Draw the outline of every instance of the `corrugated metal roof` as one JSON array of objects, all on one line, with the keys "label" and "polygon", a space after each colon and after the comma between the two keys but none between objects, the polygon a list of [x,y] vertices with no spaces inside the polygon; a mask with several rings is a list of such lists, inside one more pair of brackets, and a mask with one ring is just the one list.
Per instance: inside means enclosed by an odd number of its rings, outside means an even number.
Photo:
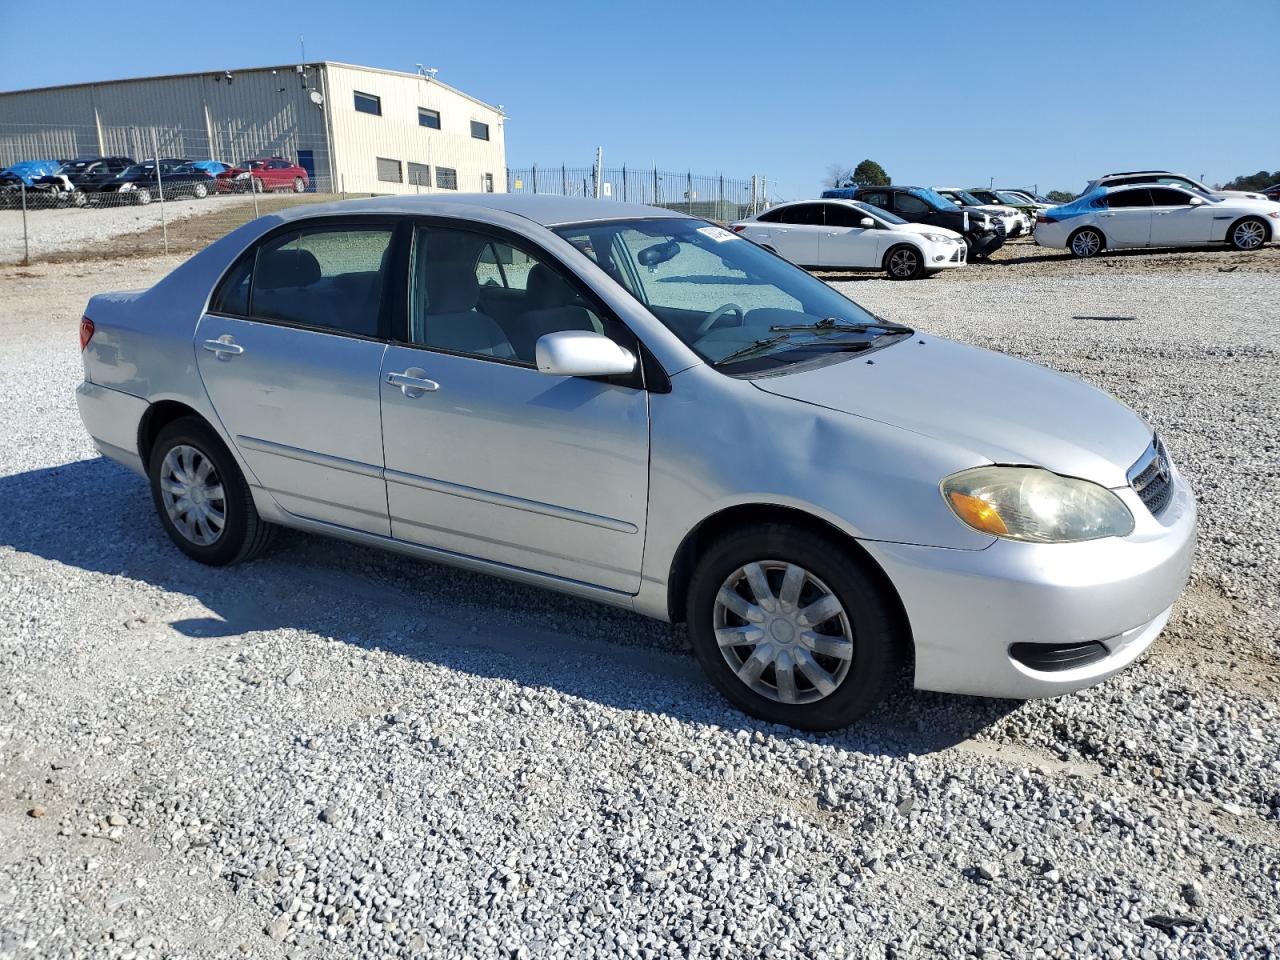
[{"label": "corrugated metal roof", "polygon": [[[278,65],[234,67],[219,67],[202,70],[151,76],[128,77],[5,91],[0,91],[0,96],[101,86],[109,84],[144,82],[195,77],[224,73],[281,71],[296,72],[297,63]],[[415,72],[401,71],[328,60],[305,62],[304,67],[336,67],[367,72],[423,79],[496,112],[501,112],[497,107],[434,78],[423,78]]]}]

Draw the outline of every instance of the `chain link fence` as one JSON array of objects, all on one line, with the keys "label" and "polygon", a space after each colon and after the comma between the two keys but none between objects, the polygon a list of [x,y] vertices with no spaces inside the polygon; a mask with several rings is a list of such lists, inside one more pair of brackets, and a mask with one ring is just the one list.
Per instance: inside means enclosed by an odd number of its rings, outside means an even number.
[{"label": "chain link fence", "polygon": [[658,170],[657,166],[640,168],[623,166],[615,168],[552,166],[535,166],[507,171],[507,191],[607,199],[663,207],[725,224],[759,212],[771,205],[767,180],[759,175],[745,179]]}]

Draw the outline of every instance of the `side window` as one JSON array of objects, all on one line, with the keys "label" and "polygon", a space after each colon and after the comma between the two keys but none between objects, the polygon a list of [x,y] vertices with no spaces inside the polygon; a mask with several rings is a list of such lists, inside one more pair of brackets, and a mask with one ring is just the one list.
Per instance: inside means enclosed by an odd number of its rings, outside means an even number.
[{"label": "side window", "polygon": [[783,211],[777,209],[773,209],[759,215],[756,218],[758,222],[775,223],[781,222],[781,218]]},{"label": "side window", "polygon": [[864,192],[859,194],[858,199],[864,202],[888,211],[891,207],[888,194],[883,192],[876,191],[874,192]]},{"label": "side window", "polygon": [[795,225],[822,226],[824,222],[823,215],[823,204],[809,203],[805,204],[799,204],[785,208],[782,212],[782,222]]},{"label": "side window", "polygon": [[537,340],[545,334],[566,330],[592,331],[626,337],[620,326],[567,279],[561,268],[528,251],[480,233],[425,225],[416,229],[413,243],[409,334],[412,343],[457,354],[534,366]]},{"label": "side window", "polygon": [[895,212],[905,216],[913,216],[926,214],[931,211],[929,205],[918,197],[904,193],[897,193],[895,197]]},{"label": "side window", "polygon": [[354,226],[306,228],[274,238],[258,248],[253,271],[249,309],[256,318],[370,337],[380,336],[379,320],[383,282],[393,232],[391,227]]},{"label": "side window", "polygon": [[1153,206],[1187,206],[1190,199],[1189,195],[1179,190],[1164,188],[1150,188],[1151,201]]},{"label": "side window", "polygon": [[1108,195],[1108,204],[1111,209],[1142,208],[1151,206],[1150,191],[1144,188],[1132,188]]},{"label": "side window", "polygon": [[227,274],[215,292],[210,302],[210,312],[226,314],[232,316],[249,316],[249,295],[254,256],[250,254],[242,256]]},{"label": "side window", "polygon": [[834,203],[825,205],[825,223],[829,226],[860,228],[862,219],[869,215],[856,208]]}]

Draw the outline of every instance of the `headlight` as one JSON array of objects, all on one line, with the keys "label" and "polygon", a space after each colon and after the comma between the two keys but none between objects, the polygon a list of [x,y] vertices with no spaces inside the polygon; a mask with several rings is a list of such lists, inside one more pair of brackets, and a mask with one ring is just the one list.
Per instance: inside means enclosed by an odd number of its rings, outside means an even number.
[{"label": "headlight", "polygon": [[954,239],[945,235],[932,233],[926,233],[922,235],[930,241],[938,243],[949,243]]},{"label": "headlight", "polygon": [[135,184],[132,182],[125,182],[120,185],[118,189],[122,192],[131,190],[135,189]]},{"label": "headlight", "polygon": [[975,530],[1006,539],[1040,543],[1078,542],[1113,536],[1126,536],[1134,530],[1133,515],[1114,492],[1093,482],[1061,476],[1044,469],[1028,467],[990,466],[965,470],[946,478],[941,485],[942,496],[957,517]]},{"label": "headlight", "polygon": [[250,175],[248,172],[242,172],[235,175],[234,178],[236,180],[244,180],[249,179]]}]

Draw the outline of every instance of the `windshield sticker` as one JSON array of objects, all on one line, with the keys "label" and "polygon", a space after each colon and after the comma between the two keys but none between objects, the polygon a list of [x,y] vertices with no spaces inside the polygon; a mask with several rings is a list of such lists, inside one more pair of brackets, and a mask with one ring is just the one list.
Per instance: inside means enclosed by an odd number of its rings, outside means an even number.
[{"label": "windshield sticker", "polygon": [[733,239],[737,236],[733,233],[718,226],[704,226],[706,227],[697,228],[697,232],[716,242],[722,242]]}]

